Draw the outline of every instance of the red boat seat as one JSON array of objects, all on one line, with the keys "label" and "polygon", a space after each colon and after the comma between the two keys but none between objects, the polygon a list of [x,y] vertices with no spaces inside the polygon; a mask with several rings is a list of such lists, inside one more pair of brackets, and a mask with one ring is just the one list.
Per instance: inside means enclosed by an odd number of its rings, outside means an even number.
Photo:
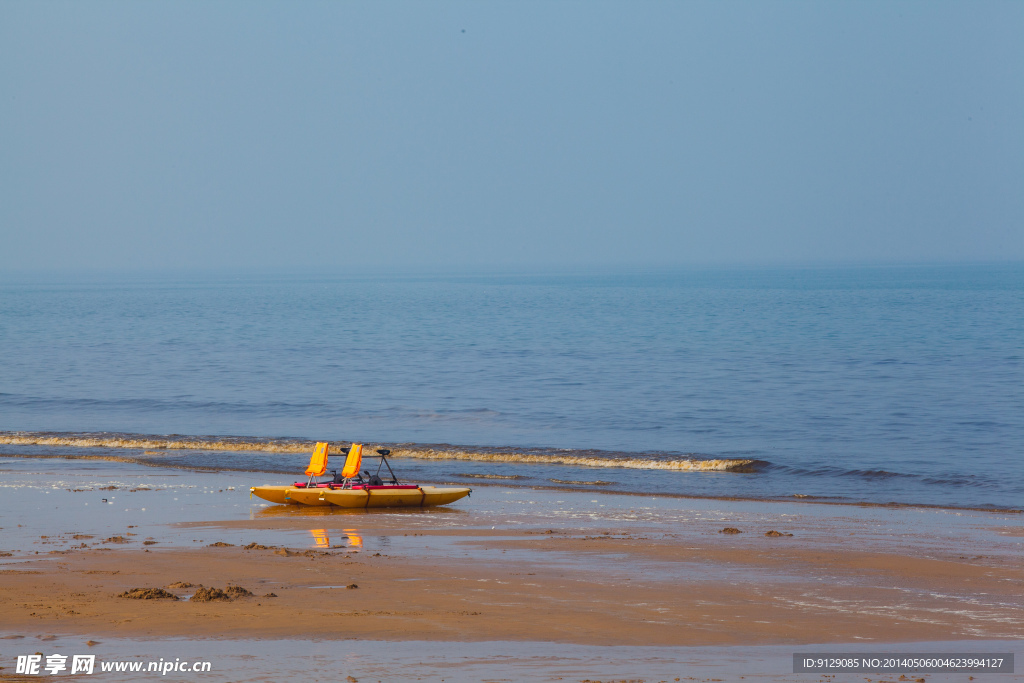
[{"label": "red boat seat", "polygon": [[384,489],[418,489],[419,485],[356,485],[351,487],[352,489],[357,490],[367,489],[371,490]]}]

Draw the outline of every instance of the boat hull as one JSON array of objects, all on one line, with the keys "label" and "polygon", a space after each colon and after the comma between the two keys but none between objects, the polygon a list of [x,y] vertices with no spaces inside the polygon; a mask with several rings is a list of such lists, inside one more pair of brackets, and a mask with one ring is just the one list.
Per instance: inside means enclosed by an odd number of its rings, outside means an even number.
[{"label": "boat hull", "polygon": [[471,489],[463,487],[446,487],[424,486],[412,488],[399,488],[377,487],[346,489],[329,489],[325,488],[305,489],[286,486],[263,486],[251,488],[251,493],[271,503],[319,506],[333,505],[344,508],[375,508],[430,507],[452,503],[470,494]]},{"label": "boat hull", "polygon": [[280,504],[324,506],[331,504],[320,499],[322,489],[305,489],[292,486],[262,486],[250,488],[251,494],[273,503]]},{"label": "boat hull", "polygon": [[325,489],[314,488],[308,489],[290,487],[286,493],[286,502],[312,506],[326,506],[331,504],[323,500],[322,493]]},{"label": "boat hull", "polygon": [[250,488],[251,495],[255,495],[260,498],[276,504],[299,504],[298,502],[288,499],[287,492],[294,487],[288,486],[259,486]]},{"label": "boat hull", "polygon": [[425,497],[423,505],[428,506],[446,505],[467,496],[471,493],[471,489],[466,487],[441,487],[425,486],[420,488],[424,491]]},{"label": "boat hull", "polygon": [[427,507],[447,504],[463,498],[470,493],[470,489],[458,487],[442,488],[430,486],[423,486],[411,489],[370,488],[362,489],[338,489],[323,491],[322,498],[331,504],[346,508],[411,507]]}]

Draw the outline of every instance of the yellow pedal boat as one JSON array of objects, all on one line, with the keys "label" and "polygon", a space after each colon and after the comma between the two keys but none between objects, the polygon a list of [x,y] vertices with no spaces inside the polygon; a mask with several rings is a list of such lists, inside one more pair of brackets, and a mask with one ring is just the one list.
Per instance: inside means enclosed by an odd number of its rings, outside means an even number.
[{"label": "yellow pedal boat", "polygon": [[[376,452],[381,461],[374,476],[364,470],[365,478],[359,472],[362,456],[362,444],[352,444],[340,475],[336,472],[331,480],[324,482],[314,480],[326,472],[328,443],[317,443],[309,466],[305,473],[310,477],[306,483],[298,482],[289,486],[258,486],[250,488],[250,494],[276,504],[285,504],[319,506],[336,506],[346,508],[415,507],[427,507],[449,504],[469,495],[472,489],[465,487],[442,487],[399,484],[385,457],[391,452],[382,448]],[[382,466],[386,466],[391,478],[385,481],[379,477]]]},{"label": "yellow pedal boat", "polygon": [[449,504],[469,495],[472,489],[464,487],[408,486],[357,486],[350,488],[335,488],[321,487],[308,489],[291,486],[266,486],[252,487],[250,490],[253,495],[273,503],[282,504],[324,506],[331,505],[347,508],[411,507],[427,507]]}]

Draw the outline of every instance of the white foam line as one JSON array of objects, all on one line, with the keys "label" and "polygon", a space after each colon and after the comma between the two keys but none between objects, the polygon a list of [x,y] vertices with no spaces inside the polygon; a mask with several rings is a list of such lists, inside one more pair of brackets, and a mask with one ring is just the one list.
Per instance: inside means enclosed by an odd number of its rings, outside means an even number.
[{"label": "white foam line", "polygon": [[[727,471],[752,465],[755,461],[748,459],[718,459],[704,460],[692,459],[658,460],[640,457],[612,458],[566,455],[514,453],[487,453],[461,450],[407,449],[392,449],[391,457],[437,460],[547,464],[559,464],[583,467],[677,471]],[[18,434],[0,434],[0,444],[16,445],[61,446],[81,448],[112,448],[129,450],[156,449],[163,451],[190,450],[245,452],[306,453],[313,451],[313,443],[291,442],[287,443],[269,442],[242,442],[177,439],[73,437],[43,436],[22,433]],[[341,455],[345,449],[333,447],[330,454]]]}]

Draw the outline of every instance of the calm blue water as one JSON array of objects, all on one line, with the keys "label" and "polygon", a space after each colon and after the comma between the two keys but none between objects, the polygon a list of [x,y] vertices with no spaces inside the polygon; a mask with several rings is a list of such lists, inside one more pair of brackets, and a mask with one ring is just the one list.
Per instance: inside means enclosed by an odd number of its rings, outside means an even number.
[{"label": "calm blue water", "polygon": [[[0,430],[245,436],[538,449],[542,453],[596,449],[612,459],[647,452],[761,460],[754,472],[654,472],[518,463],[409,463],[412,472],[425,476],[501,472],[532,484],[551,480],[608,480],[612,488],[689,494],[782,497],[797,494],[850,500],[1020,507],[1024,502],[1024,266],[730,270],[540,276],[418,277],[234,277],[7,279],[0,281]],[[219,455],[220,463],[290,469],[280,456]],[[6,445],[0,453],[58,452],[58,448]]]}]

